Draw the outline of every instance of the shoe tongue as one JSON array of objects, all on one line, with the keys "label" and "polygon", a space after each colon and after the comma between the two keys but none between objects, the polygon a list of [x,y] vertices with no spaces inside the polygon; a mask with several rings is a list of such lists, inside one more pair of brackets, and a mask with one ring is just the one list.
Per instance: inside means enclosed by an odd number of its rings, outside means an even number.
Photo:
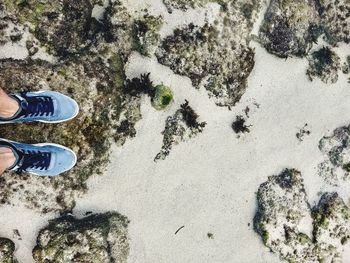
[{"label": "shoe tongue", "polygon": [[10,142],[2,140],[0,140],[0,147],[4,147],[9,148],[11,149],[16,159],[15,163],[10,167],[6,169],[10,171],[12,170],[19,165],[19,164],[23,158],[23,154],[14,147]]}]

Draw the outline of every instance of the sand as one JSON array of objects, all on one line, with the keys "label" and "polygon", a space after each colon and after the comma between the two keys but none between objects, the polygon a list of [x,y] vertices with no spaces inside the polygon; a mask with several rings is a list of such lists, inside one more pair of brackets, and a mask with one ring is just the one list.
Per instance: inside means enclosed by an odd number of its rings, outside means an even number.
[{"label": "sand", "polygon": [[[145,58],[135,53],[130,57],[126,73],[130,77],[151,71],[152,81],[170,86],[174,92],[175,101],[167,111],[158,112],[153,109],[148,98],[144,98],[142,105],[143,119],[136,124],[137,136],[122,147],[113,146],[111,157],[111,162],[102,176],[92,177],[88,183],[89,191],[78,200],[74,213],[82,215],[87,211],[100,212],[115,210],[127,216],[131,221],[129,228],[131,241],[129,263],[203,263],[269,263],[280,262],[277,256],[269,252],[253,229],[252,222],[256,209],[256,191],[269,175],[277,174],[284,168],[296,168],[302,172],[310,202],[314,204],[319,200],[319,192],[336,189],[347,202],[350,197],[350,182],[336,188],[328,187],[317,174],[316,167],[323,159],[317,145],[321,137],[332,132],[335,128],[349,123],[350,102],[350,87],[345,76],[341,74],[337,84],[327,85],[317,80],[310,82],[305,73],[307,66],[307,59],[279,59],[266,52],[258,43],[252,42],[252,46],[256,49],[256,65],[249,79],[249,86],[241,101],[232,110],[217,107],[204,90],[197,90],[192,87],[189,79],[175,74],[168,68],[160,65],[155,58]],[[47,220],[58,215],[50,214],[44,216],[24,208],[2,206],[0,210],[0,236],[13,238],[13,229],[18,229],[23,240],[14,239],[17,246],[16,257],[23,263],[32,262],[31,253],[39,228],[46,224]],[[166,160],[155,163],[153,159],[162,146],[162,132],[167,116],[171,116],[186,98],[207,125],[204,132],[189,142],[175,146]],[[251,132],[238,137],[230,127],[236,115],[241,115],[247,106],[251,109],[248,121]],[[175,13],[171,16],[181,20],[166,18],[167,21],[178,21],[163,29],[162,36],[166,36],[171,28],[183,22],[181,13]],[[167,12],[158,0],[143,2],[156,13]],[[307,123],[312,133],[301,142],[296,137],[296,133]],[[343,45],[336,49],[340,55],[346,55],[350,49],[350,45]],[[128,1],[130,8],[139,9],[139,0]],[[23,55],[17,47],[5,47],[10,51]],[[182,16],[188,22],[192,16]],[[214,237],[208,238],[207,233],[212,233]],[[215,13],[215,7],[210,7],[211,12]],[[9,53],[2,50],[1,56]],[[350,262],[349,256],[343,262]],[[183,226],[177,234],[174,233]]]}]

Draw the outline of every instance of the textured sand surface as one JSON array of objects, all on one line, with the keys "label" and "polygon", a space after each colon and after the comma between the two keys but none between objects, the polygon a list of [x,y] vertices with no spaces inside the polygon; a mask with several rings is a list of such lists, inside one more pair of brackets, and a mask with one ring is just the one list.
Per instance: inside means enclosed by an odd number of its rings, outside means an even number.
[{"label": "textured sand surface", "polygon": [[[143,117],[136,125],[137,137],[129,141],[122,147],[112,147],[111,161],[103,175],[90,178],[88,182],[89,192],[78,200],[74,212],[81,215],[87,211],[100,212],[113,209],[127,215],[131,222],[129,226],[130,240],[129,263],[203,263],[269,263],[280,262],[277,256],[269,252],[253,229],[252,221],[256,210],[256,192],[259,186],[270,175],[279,173],[283,168],[297,168],[304,175],[306,191],[313,205],[319,200],[319,192],[336,190],[347,203],[350,197],[350,181],[336,188],[326,185],[317,174],[317,165],[324,159],[318,148],[319,140],[336,128],[349,123],[350,101],[350,86],[347,76],[340,74],[337,84],[328,85],[317,79],[311,83],[305,73],[308,65],[306,59],[280,59],[269,54],[258,43],[254,42],[250,45],[256,49],[256,64],[248,80],[248,88],[241,100],[231,111],[226,108],[218,108],[203,89],[197,90],[192,87],[189,79],[175,74],[168,68],[159,64],[154,57],[146,58],[134,52],[129,59],[126,71],[128,78],[150,71],[154,82],[162,82],[173,89],[175,101],[167,111],[159,112],[153,110],[149,99],[143,98],[141,110]],[[54,214],[42,215],[21,207],[0,206],[0,236],[13,238],[13,229],[18,229],[23,239],[13,239],[17,246],[16,256],[21,263],[32,263],[31,252],[38,232]],[[166,118],[175,112],[186,99],[208,125],[203,133],[189,142],[177,145],[166,160],[156,163],[152,160],[162,147],[162,134]],[[132,11],[147,7],[155,14],[165,14],[166,25],[161,32],[162,37],[168,35],[173,27],[192,19],[200,24],[205,10],[184,14],[178,10],[169,16],[160,0],[150,1],[125,0]],[[250,132],[239,137],[232,131],[231,125],[236,115],[242,115],[247,105],[250,109],[247,125],[251,125]],[[7,46],[0,50],[0,57],[14,56],[20,58],[26,55],[18,46]],[[307,123],[311,133],[301,143],[296,137],[296,133]],[[342,59],[349,54],[350,46],[343,44],[335,49]],[[344,263],[350,263],[350,244],[344,254]],[[205,9],[215,15],[217,6],[213,5]],[[212,233],[214,238],[208,238],[207,233]],[[174,233],[183,226],[177,234]]]}]

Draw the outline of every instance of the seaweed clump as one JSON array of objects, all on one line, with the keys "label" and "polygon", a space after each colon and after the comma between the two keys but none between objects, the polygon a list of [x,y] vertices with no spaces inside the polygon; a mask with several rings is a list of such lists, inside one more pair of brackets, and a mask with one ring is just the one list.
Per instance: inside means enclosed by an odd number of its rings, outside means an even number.
[{"label": "seaweed clump", "polygon": [[184,104],[181,105],[180,109],[177,110],[173,116],[169,116],[166,120],[165,127],[164,131],[162,132],[163,136],[163,145],[161,150],[156,156],[154,161],[163,160],[169,155],[173,145],[176,145],[182,142],[185,142],[195,137],[204,130],[207,122],[198,122],[199,116],[189,105],[189,102],[186,100]]},{"label": "seaweed clump", "polygon": [[110,212],[102,214],[94,214],[81,219],[77,219],[71,215],[67,215],[50,221],[48,225],[40,231],[37,240],[37,244],[33,250],[33,258],[38,263],[53,262],[51,263],[74,262],[105,263],[111,263],[115,262],[122,263],[126,263],[129,252],[129,244],[127,227],[129,222],[127,218],[115,212]]},{"label": "seaweed clump", "polygon": [[339,56],[328,47],[324,47],[314,52],[309,56],[309,67],[307,71],[307,74],[312,81],[314,77],[320,78],[323,82],[328,83],[333,83],[337,82],[338,78],[338,72],[341,67],[340,60]]},{"label": "seaweed clump", "polygon": [[199,115],[194,111],[192,107],[189,106],[189,102],[186,100],[185,99],[185,103],[181,105],[181,107],[180,111],[187,126],[188,127],[192,129],[196,129],[200,130],[204,128],[206,126],[206,122],[198,122]]},{"label": "seaweed clump", "polygon": [[240,116],[236,116],[236,120],[232,123],[232,128],[236,134],[245,133],[249,133],[250,131],[249,126],[245,125],[246,121],[243,117],[239,115]]},{"label": "seaweed clump", "polygon": [[293,169],[286,169],[278,175],[269,177],[267,181],[260,185],[257,195],[258,207],[254,221],[254,227],[256,231],[261,237],[265,245],[287,262],[342,262],[342,256],[343,246],[347,241],[349,237],[350,221],[350,211],[341,198],[335,193],[327,193],[323,194],[319,202],[315,207],[311,208],[308,202],[302,178],[300,172]]},{"label": "seaweed clump", "polygon": [[308,128],[308,124],[305,124],[304,127],[299,130],[296,134],[296,138],[301,142],[303,141],[305,136],[309,136],[311,133],[311,132]]},{"label": "seaweed clump", "polygon": [[127,79],[124,88],[124,94],[127,94],[132,96],[136,96],[147,95],[151,97],[153,97],[155,93],[153,85],[153,83],[150,79],[150,73],[146,73],[148,74],[141,74],[140,78],[136,77],[132,79]]}]

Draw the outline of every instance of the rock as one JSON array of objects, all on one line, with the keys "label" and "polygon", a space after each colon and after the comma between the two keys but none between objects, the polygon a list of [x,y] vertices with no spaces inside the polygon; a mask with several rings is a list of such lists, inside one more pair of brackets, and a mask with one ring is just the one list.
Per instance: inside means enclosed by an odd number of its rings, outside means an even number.
[{"label": "rock", "polygon": [[350,72],[350,56],[349,54],[346,58],[346,60],[343,65],[342,68],[343,75],[344,74],[349,74]]},{"label": "rock", "polygon": [[15,245],[10,239],[4,238],[0,238],[0,262],[5,263],[18,263],[18,262],[14,256],[15,246]]},{"label": "rock", "polygon": [[[0,196],[0,204],[12,204],[19,200],[29,207],[45,213],[52,211],[70,211],[75,205],[75,197],[86,191],[86,181],[92,174],[100,174],[105,168],[109,160],[109,150],[113,140],[120,145],[124,144],[127,138],[135,136],[136,132],[134,125],[141,118],[140,109],[141,99],[124,93],[125,77],[124,66],[131,51],[133,43],[131,27],[133,20],[119,1],[111,1],[103,16],[101,28],[92,29],[96,34],[93,38],[87,37],[97,43],[89,43],[79,36],[75,36],[83,29],[83,19],[88,20],[88,11],[91,5],[89,1],[77,1],[73,3],[65,1],[49,1],[19,0],[17,1],[5,1],[6,8],[0,11],[0,17],[5,17],[6,33],[4,39],[5,45],[11,41],[9,33],[15,25],[24,33],[26,25],[36,36],[35,26],[40,26],[40,29],[48,32],[47,47],[51,47],[54,54],[61,56],[58,61],[49,62],[29,59],[21,61],[6,59],[0,60],[0,84],[7,92],[14,92],[28,90],[53,90],[61,92],[74,98],[80,105],[81,112],[74,120],[56,126],[42,123],[9,125],[0,127],[0,132],[3,138],[29,143],[52,142],[67,146],[78,154],[78,162],[73,170],[54,178],[44,178],[25,174],[18,176],[6,172],[0,179],[0,185],[2,189]],[[38,52],[38,40],[29,38],[23,41],[31,56]],[[70,19],[74,20],[67,31],[56,34],[66,26]],[[70,46],[62,45],[63,51],[54,46],[61,41]],[[73,30],[75,34],[66,34]],[[75,39],[70,41],[71,35]],[[58,15],[50,14],[51,11]],[[34,24],[37,19],[39,24]],[[74,14],[78,17],[70,17]],[[55,41],[54,37],[60,38]]]},{"label": "rock", "polygon": [[262,239],[264,243],[272,252],[277,253],[280,257],[288,262],[308,263],[313,262],[342,262],[342,256],[343,246],[346,242],[349,236],[348,232],[350,227],[349,212],[349,208],[345,205],[343,200],[335,193],[325,193],[317,206],[312,209],[309,204],[300,172],[293,169],[286,169],[276,176],[270,176],[266,182],[260,185],[257,195],[258,205],[258,209],[254,221],[254,225],[255,229]]},{"label": "rock", "polygon": [[129,252],[129,242],[127,226],[129,222],[127,218],[115,212],[110,212],[103,214],[94,214],[84,218],[78,219],[70,215],[55,219],[50,221],[48,226],[40,231],[37,240],[37,244],[33,250],[33,257],[36,263],[44,263],[48,262],[55,263],[85,262],[94,263],[126,263]]},{"label": "rock", "polygon": [[339,56],[328,47],[324,47],[314,52],[308,57],[309,63],[309,67],[307,71],[307,75],[309,76],[310,80],[312,80],[316,77],[321,79],[324,83],[336,83],[338,79],[338,72],[341,68],[340,60]]},{"label": "rock", "polygon": [[320,27],[320,19],[317,7],[314,0],[298,0],[294,1],[286,0],[272,0],[265,14],[263,23],[260,28],[259,37],[262,44],[266,49],[267,51],[280,57],[285,58],[292,56],[302,57],[305,56],[322,31]]},{"label": "rock", "polygon": [[154,108],[158,110],[162,110],[166,108],[172,103],[173,99],[173,94],[170,88],[166,86],[162,85],[159,85],[155,87],[154,97],[152,99],[152,104]]},{"label": "rock", "polygon": [[141,18],[135,21],[133,27],[134,42],[135,48],[139,53],[145,56],[151,56],[155,52],[156,48],[159,44],[160,38],[159,32],[163,22],[161,16],[157,17],[146,14]]},{"label": "rock", "polygon": [[330,136],[325,136],[321,139],[319,143],[319,147],[320,151],[324,154],[326,160],[318,165],[318,172],[321,177],[328,183],[335,186],[345,180],[348,180],[350,175],[350,153],[349,155],[350,147],[350,126],[345,126],[335,129]]},{"label": "rock", "polygon": [[46,212],[60,210],[71,210],[74,206],[75,195],[86,190],[85,182],[91,175],[101,173],[109,160],[109,150],[113,137],[121,144],[125,142],[127,134],[118,134],[118,128],[122,121],[128,120],[132,128],[138,118],[139,102],[129,103],[122,93],[124,82],[124,65],[122,61],[117,59],[118,55],[114,55],[108,59],[103,60],[99,57],[88,56],[54,65],[40,60],[32,61],[17,61],[9,59],[0,61],[0,82],[9,92],[48,89],[59,91],[76,99],[80,107],[80,114],[73,120],[57,126],[43,123],[7,125],[0,127],[0,132],[4,138],[29,143],[52,142],[64,145],[75,151],[78,156],[78,162],[75,168],[69,172],[54,178],[46,178],[29,175],[17,176],[13,174],[7,173],[2,176],[0,182],[1,188],[0,203],[10,203],[18,198],[28,206]]},{"label": "rock", "polygon": [[259,8],[259,1],[226,1],[221,1],[222,7],[216,21],[211,24],[207,23],[203,26],[198,26],[191,24],[175,30],[173,35],[166,37],[161,43],[156,53],[159,62],[171,68],[175,73],[189,77],[195,87],[206,87],[210,97],[213,97],[217,105],[222,106],[232,106],[239,101],[246,89],[247,83],[247,79],[254,66],[254,51],[248,46],[250,38],[250,34],[256,14]]},{"label": "rock", "polygon": [[[299,234],[298,227],[303,220],[308,219],[310,211],[302,179],[300,172],[294,170],[286,169],[279,175],[269,177],[267,182],[260,185],[257,195],[258,203],[258,211],[255,217],[254,222],[256,231],[262,236],[265,245],[271,248],[273,251],[281,253],[283,249],[290,250],[289,245],[284,245],[284,242],[288,243],[285,234],[285,226]],[[310,242],[306,238],[306,243]],[[281,240],[277,239],[282,236]],[[282,256],[287,257],[287,254]],[[273,234],[272,232],[277,232]]]},{"label": "rock", "polygon": [[118,50],[124,60],[126,60],[134,47],[134,41],[133,28],[134,20],[131,16],[126,8],[121,1],[117,0],[111,0],[105,11],[101,29],[102,31],[104,41],[100,41],[97,44],[99,49],[102,50],[106,47],[105,41],[108,47]]},{"label": "rock", "polygon": [[161,151],[157,155],[154,160],[156,161],[165,159],[169,155],[173,145],[176,145],[182,142],[185,142],[196,136],[201,133],[206,125],[206,123],[198,121],[199,116],[189,105],[188,100],[180,106],[182,107],[176,111],[174,115],[167,118],[165,126],[165,130],[162,132],[163,136],[163,145]]},{"label": "rock", "polygon": [[327,40],[330,44],[335,45],[340,42],[350,43],[350,0],[317,0],[320,6],[320,12],[321,20],[323,25]]},{"label": "rock", "polygon": [[325,193],[321,198],[317,206],[313,209],[314,227],[313,233],[316,241],[325,243],[331,246],[338,246],[346,244],[350,236],[350,209],[345,204],[343,200],[339,197],[337,193]]},{"label": "rock", "polygon": [[283,58],[291,56],[304,57],[312,47],[313,43],[317,41],[318,37],[324,33],[325,39],[329,44],[334,45],[340,42],[350,43],[350,0],[299,0],[295,1],[285,0],[272,0],[265,14],[265,17],[259,33],[260,41],[267,50],[269,52]]},{"label": "rock", "polygon": [[8,12],[17,18],[20,23],[29,23],[31,32],[47,47],[49,52],[62,57],[79,52],[88,46],[91,42],[89,38],[89,33],[92,21],[91,17],[93,5],[87,0],[79,0],[75,1],[63,0],[42,1],[34,0],[19,0],[13,1],[9,0],[5,0],[5,7]]}]

